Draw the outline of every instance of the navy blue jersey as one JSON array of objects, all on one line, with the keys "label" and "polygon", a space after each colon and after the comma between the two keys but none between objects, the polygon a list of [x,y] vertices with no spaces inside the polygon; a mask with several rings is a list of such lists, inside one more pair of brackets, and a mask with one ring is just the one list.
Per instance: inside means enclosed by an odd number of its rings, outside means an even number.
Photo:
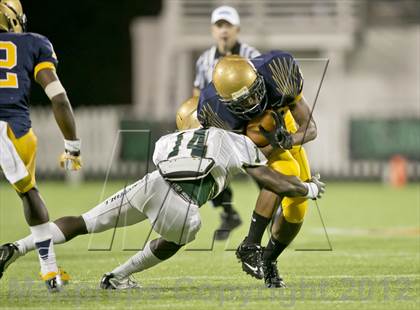
[{"label": "navy blue jersey", "polygon": [[46,68],[55,68],[57,61],[52,45],[47,38],[41,35],[33,33],[0,33],[0,120],[7,122],[17,138],[23,136],[31,127],[31,123],[29,115],[29,97],[32,79],[37,74],[39,70]]},{"label": "navy blue jersey", "polygon": [[[297,63],[291,54],[281,51],[272,51],[251,59],[251,60],[257,71],[264,79],[266,90],[266,94],[263,100],[267,100],[267,109],[274,109],[287,108],[294,104],[297,97],[301,94],[303,87],[303,78]],[[197,112],[200,123],[205,126],[212,126],[228,130],[242,130],[248,121],[241,118],[231,112],[223,102],[221,102],[217,94],[213,83],[211,83],[201,91],[199,101]]]}]

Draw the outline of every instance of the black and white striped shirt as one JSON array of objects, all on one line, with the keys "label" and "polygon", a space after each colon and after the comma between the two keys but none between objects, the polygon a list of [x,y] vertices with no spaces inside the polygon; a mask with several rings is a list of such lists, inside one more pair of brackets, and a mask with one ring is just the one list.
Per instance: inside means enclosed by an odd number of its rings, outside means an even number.
[{"label": "black and white striped shirt", "polygon": [[[213,70],[218,61],[222,56],[218,51],[216,46],[213,46],[209,49],[208,49],[201,54],[196,63],[196,73],[194,83],[194,87],[199,88],[200,90],[207,86],[211,82]],[[244,43],[237,42],[232,50],[232,54],[236,54],[249,59],[259,56],[260,52],[255,48]]]}]

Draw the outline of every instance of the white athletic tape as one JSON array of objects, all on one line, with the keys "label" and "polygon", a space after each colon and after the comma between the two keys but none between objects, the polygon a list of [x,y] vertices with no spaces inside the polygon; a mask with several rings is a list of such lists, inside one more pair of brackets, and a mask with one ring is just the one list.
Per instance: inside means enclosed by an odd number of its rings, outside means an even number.
[{"label": "white athletic tape", "polygon": [[69,151],[70,152],[80,152],[81,146],[81,140],[68,140],[64,139],[64,144],[65,150]]},{"label": "white athletic tape", "polygon": [[49,98],[50,100],[54,97],[58,95],[66,92],[64,88],[59,80],[57,80],[55,81],[50,83],[46,86],[44,90],[46,94]]},{"label": "white athletic tape", "polygon": [[312,182],[307,182],[309,183],[304,183],[308,190],[308,192],[305,198],[309,198],[312,199],[317,198],[318,194],[319,194],[319,190],[316,184]]}]

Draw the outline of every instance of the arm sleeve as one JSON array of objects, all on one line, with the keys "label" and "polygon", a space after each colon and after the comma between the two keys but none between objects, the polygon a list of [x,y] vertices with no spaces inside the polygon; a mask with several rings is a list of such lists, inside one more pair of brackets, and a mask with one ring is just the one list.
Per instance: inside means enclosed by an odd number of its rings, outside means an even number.
[{"label": "arm sleeve", "polygon": [[201,90],[202,89],[205,87],[205,73],[204,69],[203,56],[200,56],[196,62],[195,71],[196,72],[193,86]]},{"label": "arm sleeve", "polygon": [[262,166],[267,164],[267,160],[263,153],[260,150],[248,137],[244,135],[235,134],[231,135],[232,143],[232,149],[235,153],[240,162],[241,167],[247,167]]}]

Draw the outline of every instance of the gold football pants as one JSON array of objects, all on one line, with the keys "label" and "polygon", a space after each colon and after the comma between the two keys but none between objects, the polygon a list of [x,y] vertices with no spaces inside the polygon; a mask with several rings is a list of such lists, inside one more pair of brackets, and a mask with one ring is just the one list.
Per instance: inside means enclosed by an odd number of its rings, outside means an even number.
[{"label": "gold football pants", "polygon": [[13,144],[20,158],[23,162],[28,172],[28,176],[13,184],[12,185],[18,193],[26,193],[36,185],[35,176],[36,157],[37,143],[37,138],[32,129],[31,129],[23,136],[17,139],[12,131],[9,126],[6,133]]},{"label": "gold football pants", "polygon": [[[275,170],[286,175],[293,175],[298,177],[303,181],[308,181],[311,177],[310,168],[307,156],[304,148],[298,145],[293,147],[291,150],[279,150],[270,156],[268,166]],[[307,209],[308,203],[306,198],[290,197],[284,197],[282,201],[282,207],[283,215],[288,222],[293,223],[302,223]],[[290,132],[296,132],[297,128],[294,120],[289,110],[284,115],[287,130]]]}]

